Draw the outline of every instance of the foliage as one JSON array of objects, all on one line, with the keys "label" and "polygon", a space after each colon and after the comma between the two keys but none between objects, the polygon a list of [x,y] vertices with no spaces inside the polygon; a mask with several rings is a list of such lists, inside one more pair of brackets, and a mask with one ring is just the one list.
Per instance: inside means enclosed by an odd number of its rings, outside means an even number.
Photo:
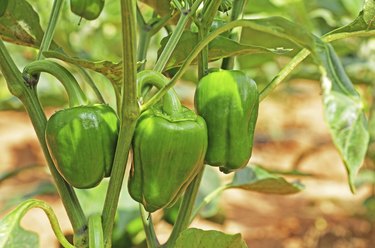
[{"label": "foliage", "polygon": [[[374,83],[375,71],[373,54],[375,30],[375,0],[306,1],[302,0],[225,1],[179,0],[103,1],[70,1],[76,14],[78,3],[85,3],[78,15],[91,21],[81,19],[70,11],[69,4],[56,0],[52,3],[34,0],[15,0],[0,2],[0,56],[1,82],[6,81],[8,90],[0,89],[0,109],[25,108],[33,124],[57,190],[66,209],[73,228],[76,247],[116,247],[141,245],[147,242],[148,247],[247,247],[240,234],[229,235],[216,231],[205,231],[187,227],[197,215],[208,218],[220,213],[219,198],[224,190],[242,190],[270,194],[294,194],[304,189],[299,180],[290,182],[281,176],[249,162],[247,167],[230,174],[230,182],[223,182],[217,171],[209,167],[194,173],[189,183],[174,190],[176,196],[181,196],[172,208],[164,208],[164,218],[173,224],[173,230],[166,244],[160,245],[154,230],[153,216],[129,197],[124,176],[130,148],[136,144],[132,141],[139,117],[149,109],[159,105],[159,101],[179,82],[191,81],[195,84],[208,73],[218,67],[225,70],[238,69],[255,79],[259,92],[253,92],[262,100],[287,78],[320,80],[325,119],[335,145],[344,163],[348,176],[348,185],[353,192],[363,184],[374,184],[373,177],[375,105]],[[112,170],[110,181],[105,180],[93,189],[77,190],[64,180],[57,170],[48,150],[45,139],[46,118],[42,106],[67,106],[63,87],[52,86],[54,78],[43,76],[46,71],[61,81],[70,100],[74,99],[74,93],[81,90],[69,90],[69,84],[77,78],[81,79],[79,85],[91,103],[107,103],[115,109],[120,121],[120,130]],[[60,242],[65,248],[72,246],[62,235],[52,209],[42,201],[30,200],[22,203],[0,221],[0,247],[18,247],[27,243],[31,247],[38,247],[38,237],[20,226],[20,221],[29,208],[40,207],[45,211]],[[148,68],[155,74],[164,73],[167,82],[154,93],[148,86],[137,90],[137,77],[147,72]],[[372,164],[371,169],[358,174],[366,156]],[[101,8],[92,17],[86,7],[95,2]],[[34,61],[49,61],[42,67],[30,72]],[[150,143],[146,143],[152,148],[164,150],[166,158],[172,149],[165,150]],[[364,204],[369,209],[373,209],[373,195]],[[72,77],[61,77],[61,70],[71,71]],[[168,141],[171,148],[178,139],[159,137]],[[23,173],[19,171],[2,176],[2,181],[17,173]],[[165,174],[157,177],[167,181],[170,175]],[[156,189],[151,185],[149,189],[152,195]],[[224,113],[231,110],[219,109]],[[152,132],[153,126],[145,131]],[[181,156],[187,155],[181,150]],[[163,159],[165,165],[168,159]]]}]

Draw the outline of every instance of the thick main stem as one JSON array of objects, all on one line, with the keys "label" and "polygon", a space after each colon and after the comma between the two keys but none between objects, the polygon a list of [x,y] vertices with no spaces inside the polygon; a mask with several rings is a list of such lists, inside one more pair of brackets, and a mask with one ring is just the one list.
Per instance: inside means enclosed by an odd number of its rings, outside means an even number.
[{"label": "thick main stem", "polygon": [[118,141],[114,159],[113,167],[102,214],[103,220],[103,233],[105,240],[105,247],[110,248],[114,221],[125,172],[130,147],[132,138],[135,128],[137,119],[140,112],[137,99],[136,72],[136,1],[134,0],[121,0],[122,32],[122,45],[123,49],[122,53],[123,63],[123,72],[122,101],[120,105],[120,129]]}]

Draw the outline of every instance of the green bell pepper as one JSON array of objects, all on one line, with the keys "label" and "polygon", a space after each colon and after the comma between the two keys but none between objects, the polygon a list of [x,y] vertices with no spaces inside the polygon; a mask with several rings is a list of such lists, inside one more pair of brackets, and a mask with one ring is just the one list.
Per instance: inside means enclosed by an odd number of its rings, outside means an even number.
[{"label": "green bell pepper", "polygon": [[111,107],[105,104],[101,104],[87,105],[87,100],[85,95],[73,75],[66,69],[55,62],[46,60],[37,60],[29,64],[24,68],[23,77],[26,83],[31,87],[36,87],[34,75],[43,72],[47,72],[55,76],[63,85],[69,98],[69,108],[55,112],[46,123],[45,138],[49,152],[58,171],[68,184],[77,188],[90,188],[95,186],[100,183],[104,176],[110,176],[112,164],[116,147],[119,128],[119,121],[117,115]]},{"label": "green bell pepper", "polygon": [[94,19],[98,18],[104,7],[105,0],[72,0],[70,1],[71,5],[71,11],[77,15],[85,19],[90,20],[94,20]]},{"label": "green bell pepper", "polygon": [[208,130],[208,147],[205,159],[206,163],[213,166],[220,166],[220,170],[226,173],[246,166],[251,156],[253,143],[254,130],[258,114],[259,98],[256,83],[240,71],[233,71],[221,70],[210,73],[201,79],[196,90],[195,97],[195,106],[198,113],[205,119]]},{"label": "green bell pepper", "polygon": [[[133,163],[130,173],[128,186],[129,192],[133,199],[143,204],[144,208],[149,212],[153,212],[161,208],[172,206],[197,174],[203,167],[203,162],[207,146],[207,131],[205,121],[188,108],[181,106],[180,102],[172,89],[163,97],[163,104],[157,104],[149,109],[142,113],[137,123],[132,143],[133,151]],[[139,90],[141,91],[143,87],[150,83],[159,88],[163,86],[167,80],[163,75],[152,71],[143,71],[138,74],[138,80]]]},{"label": "green bell pepper", "polygon": [[97,104],[95,105],[79,106],[59,111],[53,114],[47,122],[46,131],[46,139],[49,150],[57,169],[64,179],[72,186],[78,188],[90,188],[98,185],[104,176],[108,177],[110,176],[117,140],[119,125],[118,117],[114,111],[110,106],[103,104]]}]

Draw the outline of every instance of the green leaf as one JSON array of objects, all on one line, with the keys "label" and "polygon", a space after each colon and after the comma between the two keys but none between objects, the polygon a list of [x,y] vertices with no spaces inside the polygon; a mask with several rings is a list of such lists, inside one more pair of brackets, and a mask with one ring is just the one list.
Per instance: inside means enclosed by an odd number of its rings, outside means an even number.
[{"label": "green leaf", "polygon": [[164,16],[172,12],[173,9],[170,4],[171,1],[169,0],[142,0],[140,1],[148,5],[154,9],[160,16]]},{"label": "green leaf", "polygon": [[31,200],[26,202],[25,202],[12,211],[1,220],[0,221],[0,248],[17,248],[21,247],[30,248],[39,247],[39,239],[38,235],[34,232],[28,231],[24,229],[20,226],[20,222],[23,217],[27,212],[27,211],[35,206],[35,200]]},{"label": "green leaf", "polygon": [[375,0],[366,0],[364,7],[363,14],[363,18],[365,22],[368,26],[368,30],[370,28],[375,28]]},{"label": "green leaf", "polygon": [[284,178],[271,174],[265,170],[257,166],[250,167],[246,167],[236,172],[234,176],[233,181],[226,188],[237,188],[261,193],[274,194],[290,194],[297,193],[303,189],[303,186],[298,182],[288,183]]},{"label": "green leaf", "polygon": [[42,54],[47,58],[53,58],[58,59],[71,64],[89,69],[102,74],[112,81],[113,80],[114,82],[119,81],[122,75],[122,63],[115,63],[108,61],[91,61],[79,58],[74,57],[70,57],[62,53],[53,51],[47,51]]},{"label": "green leaf", "polygon": [[325,120],[328,124],[333,141],[341,156],[347,169],[349,185],[352,191],[355,192],[355,187],[354,183],[355,177],[364,159],[368,147],[369,137],[367,122],[364,112],[363,105],[360,97],[354,88],[349,78],[345,72],[340,61],[331,45],[323,43],[319,45],[318,54],[318,59],[321,65],[320,69],[322,73],[323,103]]},{"label": "green leaf", "polygon": [[[223,36],[218,36],[208,45],[209,49],[209,61],[214,61],[222,58],[240,55],[243,54],[256,54],[265,53],[282,54],[290,51],[290,49],[278,48],[267,48],[259,46],[255,46],[242,44]],[[166,66],[166,70],[176,67],[180,66],[185,60],[188,56],[191,50],[197,45],[198,41],[198,34],[194,32],[185,31],[179,41],[171,57]],[[170,36],[164,37],[161,42],[161,47],[158,52],[160,54],[169,40]],[[192,63],[196,63],[196,59],[195,61]]]},{"label": "green leaf", "polygon": [[341,0],[342,3],[345,8],[353,17],[358,16],[356,15],[360,12],[362,5],[362,0]]},{"label": "green leaf", "polygon": [[217,248],[246,248],[247,246],[244,240],[242,239],[241,234],[237,234],[231,235],[227,234],[217,231],[212,230],[206,231],[199,229],[193,228],[189,228],[181,233],[175,244],[174,248],[189,248],[193,247],[210,248],[214,247]]},{"label": "green leaf", "polygon": [[12,211],[1,220],[0,221],[0,248],[16,248],[21,247],[30,248],[39,247],[39,239],[38,235],[33,232],[28,231],[24,229],[20,226],[20,222],[23,217],[27,212],[29,210],[33,208],[39,208],[43,210],[47,216],[50,222],[52,228],[56,237],[64,248],[75,248],[65,237],[59,225],[58,220],[52,208],[46,203],[42,201],[38,200],[31,199],[24,202],[20,204],[17,208]]},{"label": "green leaf", "polygon": [[360,12],[358,16],[354,21],[347,25],[343,27],[338,28],[327,34],[325,36],[332,34],[343,33],[349,33],[353,32],[374,30],[375,28],[375,0],[366,0],[364,7],[364,9]]},{"label": "green leaf", "polygon": [[[24,0],[10,0],[4,15],[0,19],[0,37],[4,40],[13,43],[26,46],[34,47],[38,47],[43,37],[44,33],[40,25],[40,22],[38,14],[28,2]],[[51,44],[51,49],[56,49],[59,47],[54,43]]]}]

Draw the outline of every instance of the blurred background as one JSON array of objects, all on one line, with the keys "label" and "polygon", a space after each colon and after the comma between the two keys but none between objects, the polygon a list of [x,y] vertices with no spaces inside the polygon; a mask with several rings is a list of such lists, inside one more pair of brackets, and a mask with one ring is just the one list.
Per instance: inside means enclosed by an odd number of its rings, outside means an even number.
[{"label": "blurred background", "polygon": [[[200,228],[220,230],[230,233],[241,233],[249,246],[254,248],[273,247],[312,247],[358,248],[375,247],[375,144],[373,136],[367,156],[356,182],[358,189],[356,195],[350,192],[345,168],[333,144],[323,117],[319,72],[311,58],[305,60],[279,87],[260,104],[253,154],[250,163],[282,176],[289,181],[298,181],[304,185],[304,190],[291,196],[267,195],[235,189],[226,191],[203,211],[193,225]],[[0,218],[25,199],[36,198],[47,201],[54,209],[66,234],[71,233],[71,226],[53,184],[31,123],[19,100],[10,94],[0,72],[0,188]],[[121,43],[119,5],[118,1],[108,0],[99,19],[87,22],[72,14],[66,0],[53,40],[69,55],[92,61],[109,61],[117,63],[121,60]],[[354,20],[362,8],[364,0],[264,0],[260,1],[248,0],[244,17],[282,16],[303,26],[318,36],[323,35]],[[375,88],[375,37],[365,38],[346,38],[332,43],[353,83],[362,96],[368,116],[374,110]],[[235,67],[244,71],[256,81],[261,90],[300,49],[293,44],[258,32],[243,30],[240,37],[240,43],[273,48],[283,47],[294,50],[284,54],[239,55],[235,61]],[[141,222],[137,215],[138,207],[124,191],[120,205],[114,237],[114,247],[144,247],[144,236]],[[67,106],[67,98],[62,86],[52,77],[42,75],[38,88],[38,93],[47,115]],[[25,227],[41,234],[41,247],[58,247],[47,219],[41,210],[31,210],[22,222]],[[192,66],[177,85],[176,90],[184,104],[193,108],[193,97],[197,80],[196,67]],[[38,51],[34,48],[7,43],[7,47],[20,70],[28,63],[34,60]],[[155,214],[156,229],[161,241],[167,240],[176,212],[172,210]],[[115,107],[115,97],[110,81],[101,74],[87,70],[108,103]],[[215,169],[207,168],[202,187],[202,194],[212,191],[214,187],[230,180],[229,176],[221,174]],[[102,199],[107,182],[103,182],[96,190],[78,192],[85,209],[90,212],[101,207],[93,205],[90,194]],[[40,24],[45,30],[53,1],[28,0],[40,17]],[[152,68],[162,39],[168,34],[162,30],[152,38],[148,52],[146,68]],[[85,77],[78,68],[70,64],[63,64],[74,74],[93,103],[96,98]],[[152,8],[140,2],[140,7],[146,18],[151,18]],[[219,67],[222,61],[213,61],[209,67]],[[167,72],[173,75],[173,68]]]}]

